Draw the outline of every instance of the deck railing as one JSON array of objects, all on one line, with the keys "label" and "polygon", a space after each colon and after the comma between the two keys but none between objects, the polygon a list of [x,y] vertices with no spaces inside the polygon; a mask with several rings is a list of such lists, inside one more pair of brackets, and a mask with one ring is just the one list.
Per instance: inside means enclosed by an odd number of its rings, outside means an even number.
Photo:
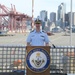
[{"label": "deck railing", "polygon": [[[7,73],[9,73],[16,72],[16,71],[20,73],[20,72],[24,72],[26,75],[26,65],[25,61],[26,57],[26,47],[24,46],[0,46],[0,73],[4,73],[2,74]],[[75,47],[73,46],[58,46],[55,48],[51,47],[50,52],[51,61],[50,66],[50,71],[51,75],[53,73],[58,73],[59,74],[60,73],[65,74],[69,74],[70,73],[75,74]]]}]

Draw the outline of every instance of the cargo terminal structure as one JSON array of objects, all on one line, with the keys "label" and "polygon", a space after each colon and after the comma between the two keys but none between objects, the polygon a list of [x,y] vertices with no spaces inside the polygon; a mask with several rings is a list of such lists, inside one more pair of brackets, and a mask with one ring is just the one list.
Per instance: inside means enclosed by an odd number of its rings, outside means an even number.
[{"label": "cargo terminal structure", "polygon": [[31,20],[33,18],[31,17],[26,14],[18,12],[17,11],[15,7],[16,6],[11,4],[11,8],[9,8],[4,5],[0,4],[0,31],[4,31],[15,32],[22,31],[20,32],[25,32],[26,28],[26,22]]}]

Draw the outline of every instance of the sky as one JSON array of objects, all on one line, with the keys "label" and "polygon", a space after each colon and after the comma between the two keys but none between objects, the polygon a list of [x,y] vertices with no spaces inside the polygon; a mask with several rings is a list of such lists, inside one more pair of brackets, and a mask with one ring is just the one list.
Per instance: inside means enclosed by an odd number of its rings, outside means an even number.
[{"label": "sky", "polygon": [[[70,12],[70,8],[71,0],[34,0],[34,17],[36,17],[40,15],[40,11],[43,10],[49,11],[48,12],[48,18],[51,12],[56,12],[57,14],[58,7],[63,1],[66,5],[66,12]],[[5,5],[7,7],[11,8],[11,4],[14,5],[15,5],[17,11],[21,13],[24,13],[30,16],[32,16],[32,0],[0,0],[0,4]],[[72,0],[72,11],[75,12],[75,7],[74,9],[75,4],[74,6],[75,3],[75,0]]]}]

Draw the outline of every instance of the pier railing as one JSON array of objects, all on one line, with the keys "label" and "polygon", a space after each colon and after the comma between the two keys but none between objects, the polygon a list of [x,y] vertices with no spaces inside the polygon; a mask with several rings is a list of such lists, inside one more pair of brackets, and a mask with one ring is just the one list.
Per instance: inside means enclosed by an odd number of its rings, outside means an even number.
[{"label": "pier railing", "polygon": [[[26,74],[26,65],[25,61],[26,57],[26,47],[24,46],[0,46],[0,74],[4,74],[7,75],[4,73],[13,73],[11,72],[16,73],[17,71],[18,75],[20,74],[18,73],[24,73],[20,75],[24,75],[25,72]],[[61,74],[59,73],[64,74],[69,74],[70,73],[75,74],[75,47],[73,46],[58,46],[55,48],[51,47],[50,52],[51,61],[50,66],[50,72],[51,74],[49,75],[54,74]]]},{"label": "pier railing", "polygon": [[53,73],[58,73],[71,74],[75,74],[75,47],[74,46],[70,47],[72,46],[59,46],[55,48],[51,48],[50,50],[51,62],[50,70],[51,68],[50,72]]}]

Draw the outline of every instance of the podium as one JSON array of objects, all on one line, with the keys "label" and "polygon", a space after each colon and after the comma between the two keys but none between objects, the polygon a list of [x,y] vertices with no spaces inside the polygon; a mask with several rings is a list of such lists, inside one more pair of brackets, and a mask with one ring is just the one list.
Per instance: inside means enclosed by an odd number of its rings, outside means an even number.
[{"label": "podium", "polygon": [[26,59],[26,75],[50,75],[50,46],[27,46],[26,49],[27,54]]}]

